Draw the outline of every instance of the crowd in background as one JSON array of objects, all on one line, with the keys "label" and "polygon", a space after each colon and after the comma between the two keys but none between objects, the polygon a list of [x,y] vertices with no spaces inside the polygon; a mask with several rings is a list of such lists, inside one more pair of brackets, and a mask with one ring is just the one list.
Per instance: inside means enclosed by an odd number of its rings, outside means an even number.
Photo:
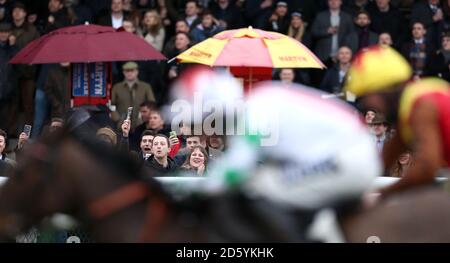
[{"label": "crowd in background", "polygon": [[[72,25],[80,25],[86,22],[109,26],[138,35],[170,59],[198,43],[222,31],[249,26],[281,33],[296,39],[312,50],[327,65],[327,70],[297,69],[273,70],[273,78],[287,83],[296,82],[339,95],[354,54],[364,48],[375,44],[392,46],[403,54],[413,67],[415,80],[427,76],[437,76],[450,81],[450,1],[442,0],[301,0],[117,0],[0,0],[0,130],[0,158],[5,159],[6,152],[15,153],[29,137],[21,132],[24,124],[32,124],[31,138],[61,126],[65,115],[70,108],[69,64],[65,63],[50,65],[12,65],[7,62],[20,50],[36,38],[53,30]],[[198,174],[203,174],[208,163],[214,160],[225,147],[224,137],[187,137],[182,134],[172,134],[165,126],[157,107],[166,103],[170,85],[188,65],[164,61],[148,61],[144,62],[113,62],[113,76],[112,103],[116,109],[104,109],[111,112],[111,126],[98,131],[98,136],[104,140],[132,150],[159,174],[176,167],[194,171]],[[387,132],[389,124],[380,116],[376,116],[375,121],[369,124],[381,146],[389,137]],[[400,177],[402,164],[410,162],[409,153],[405,153],[405,159],[394,172]],[[130,119],[124,121],[129,106],[135,109]],[[7,137],[18,141],[9,147],[4,146]]]}]

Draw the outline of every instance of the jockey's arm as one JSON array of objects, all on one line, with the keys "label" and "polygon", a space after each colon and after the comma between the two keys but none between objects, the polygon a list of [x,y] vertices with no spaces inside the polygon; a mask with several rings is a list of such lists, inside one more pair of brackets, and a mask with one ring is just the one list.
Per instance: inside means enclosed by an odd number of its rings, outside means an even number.
[{"label": "jockey's arm", "polygon": [[415,108],[411,114],[411,124],[413,135],[412,149],[413,151],[413,164],[407,171],[404,177],[395,183],[381,190],[382,197],[387,196],[387,195],[416,187],[427,185],[433,181],[438,170],[442,166],[443,160],[442,144],[439,129],[437,110],[433,103],[428,101],[424,101]]}]

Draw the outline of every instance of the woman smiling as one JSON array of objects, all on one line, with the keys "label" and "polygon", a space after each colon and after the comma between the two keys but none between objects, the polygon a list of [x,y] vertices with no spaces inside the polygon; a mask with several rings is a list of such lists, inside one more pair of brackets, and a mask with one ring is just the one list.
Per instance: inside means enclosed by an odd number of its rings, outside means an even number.
[{"label": "woman smiling", "polygon": [[188,174],[191,174],[191,176],[204,176],[207,168],[208,160],[208,155],[205,149],[201,146],[195,146],[190,153],[184,164],[181,167],[182,170],[189,172]]}]

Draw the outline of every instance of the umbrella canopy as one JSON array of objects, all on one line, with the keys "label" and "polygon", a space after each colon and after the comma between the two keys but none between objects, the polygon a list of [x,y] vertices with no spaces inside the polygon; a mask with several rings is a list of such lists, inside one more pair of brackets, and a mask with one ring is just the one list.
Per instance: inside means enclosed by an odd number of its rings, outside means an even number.
[{"label": "umbrella canopy", "polygon": [[242,67],[288,68],[326,68],[323,64],[309,49],[299,42],[294,39],[279,33],[249,28],[230,30],[219,33],[214,36],[199,43],[177,56],[178,61],[183,63],[198,63],[213,66]]},{"label": "umbrella canopy", "polygon": [[114,28],[110,27],[94,25],[79,25],[81,26],[66,27],[51,32],[31,42],[16,55],[10,62],[14,64],[39,64],[69,62],[74,63],[108,62],[117,61],[142,60],[162,60],[166,59],[162,54],[141,38],[133,34],[126,32],[117,32]]}]

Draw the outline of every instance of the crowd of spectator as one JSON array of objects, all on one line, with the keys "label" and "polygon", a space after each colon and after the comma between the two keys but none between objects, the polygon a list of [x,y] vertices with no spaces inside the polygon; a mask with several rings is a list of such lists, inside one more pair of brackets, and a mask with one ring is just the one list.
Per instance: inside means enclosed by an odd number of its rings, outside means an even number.
[{"label": "crowd of spectator", "polygon": [[[49,65],[12,65],[7,62],[20,50],[32,41],[53,30],[71,25],[79,25],[88,22],[112,27],[136,34],[170,59],[198,43],[221,31],[249,26],[285,34],[301,42],[315,53],[328,68],[324,70],[300,69],[273,70],[273,77],[287,84],[297,82],[331,93],[340,94],[354,54],[364,48],[375,44],[392,46],[403,54],[412,65],[416,79],[428,76],[437,76],[450,81],[450,1],[441,0],[226,0],[5,0],[0,0],[0,130],[0,158],[6,160],[6,153],[21,147],[21,143],[29,136],[21,134],[24,123],[34,126],[30,136],[35,137],[60,125],[71,104],[69,63]],[[201,136],[197,138],[171,134],[157,108],[165,103],[170,85],[188,65],[164,61],[131,62],[113,62],[113,79],[111,116],[113,123],[110,128],[99,131],[98,135],[106,141],[128,148],[144,160],[158,173],[164,173],[175,166],[203,176],[208,166],[225,147],[224,138]],[[388,128],[382,116],[375,116],[375,122],[370,124],[381,144],[389,137],[381,133]],[[6,138],[18,140],[17,146],[5,147]],[[126,119],[128,106],[135,109],[130,119]],[[197,140],[195,145],[189,145],[191,140]]]}]

